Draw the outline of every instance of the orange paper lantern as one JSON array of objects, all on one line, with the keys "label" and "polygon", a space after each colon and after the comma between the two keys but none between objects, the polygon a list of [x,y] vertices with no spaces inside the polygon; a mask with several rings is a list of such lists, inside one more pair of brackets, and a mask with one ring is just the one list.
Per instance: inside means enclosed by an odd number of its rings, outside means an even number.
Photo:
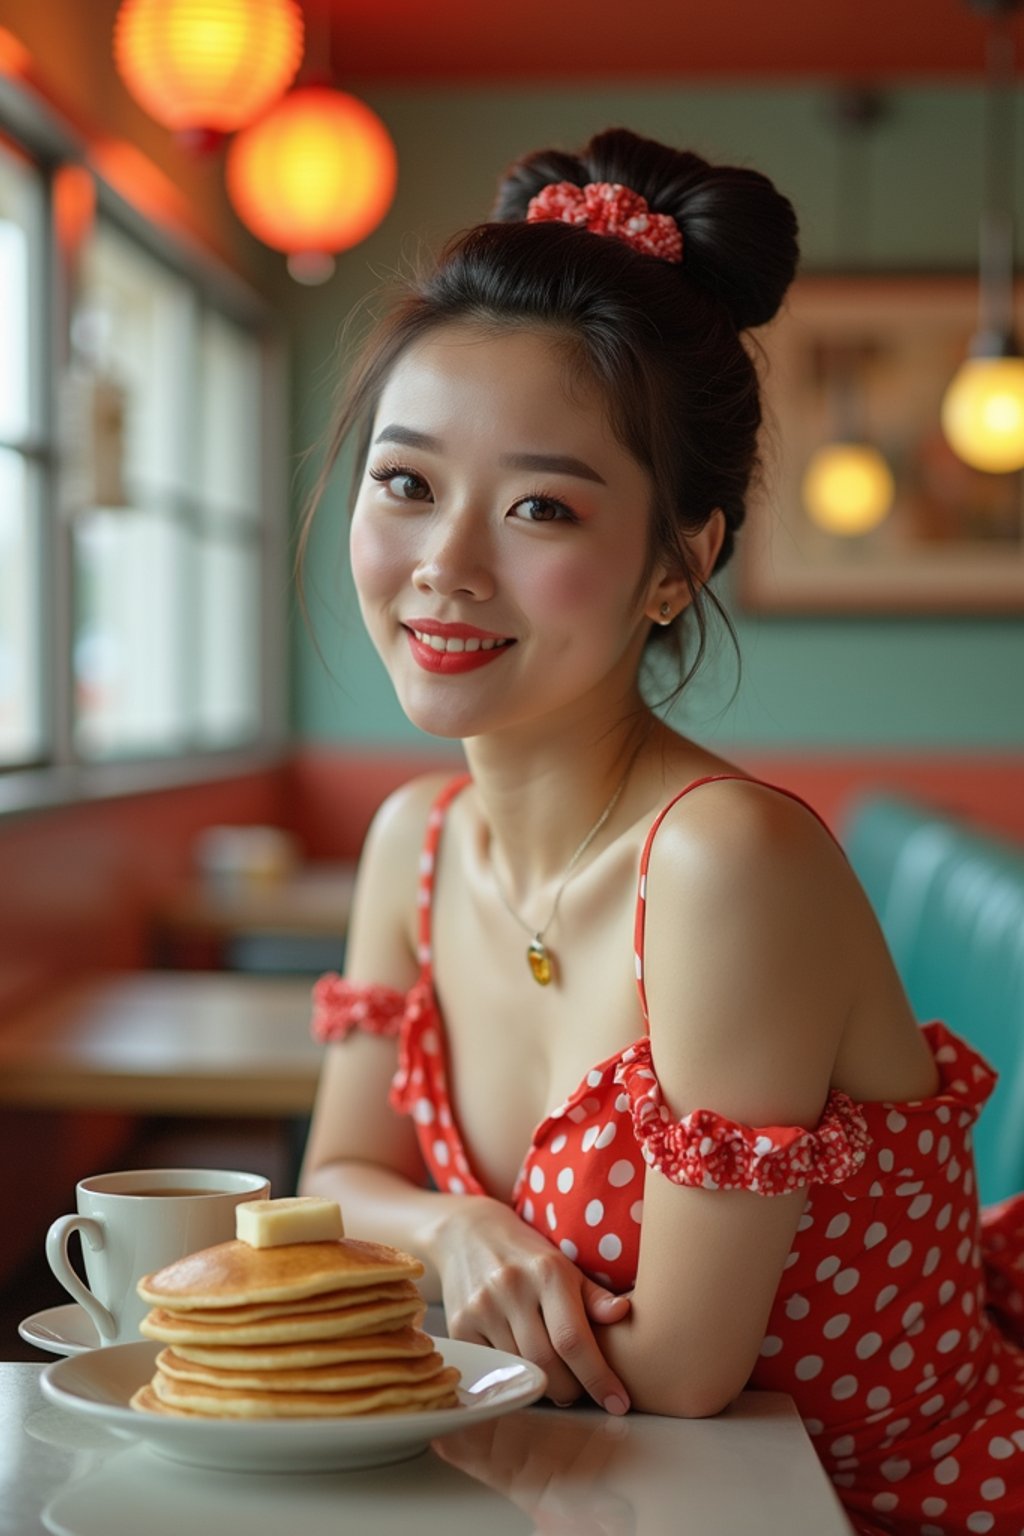
[{"label": "orange paper lantern", "polygon": [[262,113],[288,88],[301,63],[303,48],[303,19],[297,0],[123,0],[114,25],[114,61],[128,88],[140,105],[161,124],[179,133],[222,134],[238,131]]},{"label": "orange paper lantern", "polygon": [[239,217],[263,243],[289,254],[289,269],[299,281],[322,281],[334,269],[331,254],[355,246],[381,222],[393,199],[397,178],[397,158],[394,144],[379,117],[365,104],[348,94],[321,87],[307,87],[290,93],[270,113],[231,142],[226,163],[227,191]]}]

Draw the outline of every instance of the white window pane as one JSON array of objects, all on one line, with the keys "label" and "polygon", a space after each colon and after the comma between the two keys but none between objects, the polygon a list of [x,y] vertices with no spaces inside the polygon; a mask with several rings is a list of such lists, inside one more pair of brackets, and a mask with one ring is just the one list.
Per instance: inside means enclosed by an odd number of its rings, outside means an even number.
[{"label": "white window pane", "polygon": [[0,762],[10,765],[37,759],[42,750],[40,638],[39,529],[38,486],[22,456],[0,449]]},{"label": "white window pane", "polygon": [[152,493],[194,491],[197,471],[189,413],[195,396],[193,330],[196,306],[187,284],[118,232],[100,224],[83,257],[82,280],[72,326],[76,365],[125,395],[124,474],[130,502]]},{"label": "white window pane", "polygon": [[0,439],[15,441],[25,437],[35,425],[33,370],[39,350],[33,346],[32,327],[36,309],[35,281],[41,265],[41,188],[31,168],[18,160],[0,146],[0,339]]},{"label": "white window pane", "polygon": [[257,738],[261,723],[260,555],[257,546],[212,538],[204,541],[199,552],[201,632],[201,655],[198,680],[200,733],[207,745]]},{"label": "white window pane", "polygon": [[136,751],[166,751],[182,745],[187,736],[184,644],[184,601],[190,553],[187,533],[170,519],[133,510],[99,510],[79,520],[75,532],[76,625],[74,647],[76,694],[75,748],[85,757],[108,757]]},{"label": "white window pane", "polygon": [[202,325],[200,358],[201,384],[200,434],[201,446],[201,497],[207,514],[253,520],[259,517],[261,426],[261,351],[259,341],[219,315],[207,312]]}]

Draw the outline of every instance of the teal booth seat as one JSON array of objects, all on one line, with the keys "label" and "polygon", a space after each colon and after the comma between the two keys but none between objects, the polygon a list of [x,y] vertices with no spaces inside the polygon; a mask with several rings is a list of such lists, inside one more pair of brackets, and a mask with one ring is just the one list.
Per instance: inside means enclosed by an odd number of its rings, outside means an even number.
[{"label": "teal booth seat", "polygon": [[976,1048],[999,1074],[999,1081],[975,1128],[974,1141],[981,1201],[990,1204],[1024,1189],[1024,849],[978,833],[923,806],[885,795],[870,795],[857,802],[844,828],[844,847],[878,917],[918,1021],[940,1020]]}]

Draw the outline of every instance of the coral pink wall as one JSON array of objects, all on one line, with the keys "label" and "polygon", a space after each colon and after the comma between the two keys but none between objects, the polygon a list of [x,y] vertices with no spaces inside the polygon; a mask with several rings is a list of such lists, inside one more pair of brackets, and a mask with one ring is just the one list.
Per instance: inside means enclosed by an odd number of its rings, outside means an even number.
[{"label": "coral pink wall", "polygon": [[[856,797],[879,789],[898,792],[992,833],[1024,843],[1024,755],[834,755],[739,753],[729,754],[745,771],[792,789],[809,801],[840,836],[845,818]],[[308,849],[323,857],[355,857],[375,809],[392,789],[419,773],[440,770],[460,771],[461,760],[410,754],[360,754],[349,750],[310,748],[297,753],[290,767],[290,819]]]},{"label": "coral pink wall", "polygon": [[285,804],[288,770],[280,769],[165,791],[88,802],[0,819],[0,1011],[0,1019],[9,1005],[82,969],[129,969],[147,964],[147,921],[154,907],[188,869],[192,842],[200,829],[213,822],[278,822]]}]

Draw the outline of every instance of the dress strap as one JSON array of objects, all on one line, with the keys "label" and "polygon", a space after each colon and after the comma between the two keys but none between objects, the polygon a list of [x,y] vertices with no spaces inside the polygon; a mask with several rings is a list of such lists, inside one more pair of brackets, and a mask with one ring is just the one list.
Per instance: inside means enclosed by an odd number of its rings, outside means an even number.
[{"label": "dress strap", "polygon": [[422,975],[429,974],[432,964],[432,900],[437,852],[449,804],[472,779],[469,773],[458,776],[445,784],[432,804],[427,821],[419,868],[417,936],[418,956]]},{"label": "dress strap", "polygon": [[702,777],[692,781],[674,795],[660,811],[649,829],[640,858],[634,929],[636,980],[645,1029],[649,1031],[649,1017],[644,978],[644,944],[646,913],[646,890],[649,861],[655,836],[666,815],[686,794],[708,783],[734,780],[757,784],[787,796],[808,810],[821,824],[842,852],[842,846],[818,812],[805,800],[793,791],[744,774],[717,774]]}]

